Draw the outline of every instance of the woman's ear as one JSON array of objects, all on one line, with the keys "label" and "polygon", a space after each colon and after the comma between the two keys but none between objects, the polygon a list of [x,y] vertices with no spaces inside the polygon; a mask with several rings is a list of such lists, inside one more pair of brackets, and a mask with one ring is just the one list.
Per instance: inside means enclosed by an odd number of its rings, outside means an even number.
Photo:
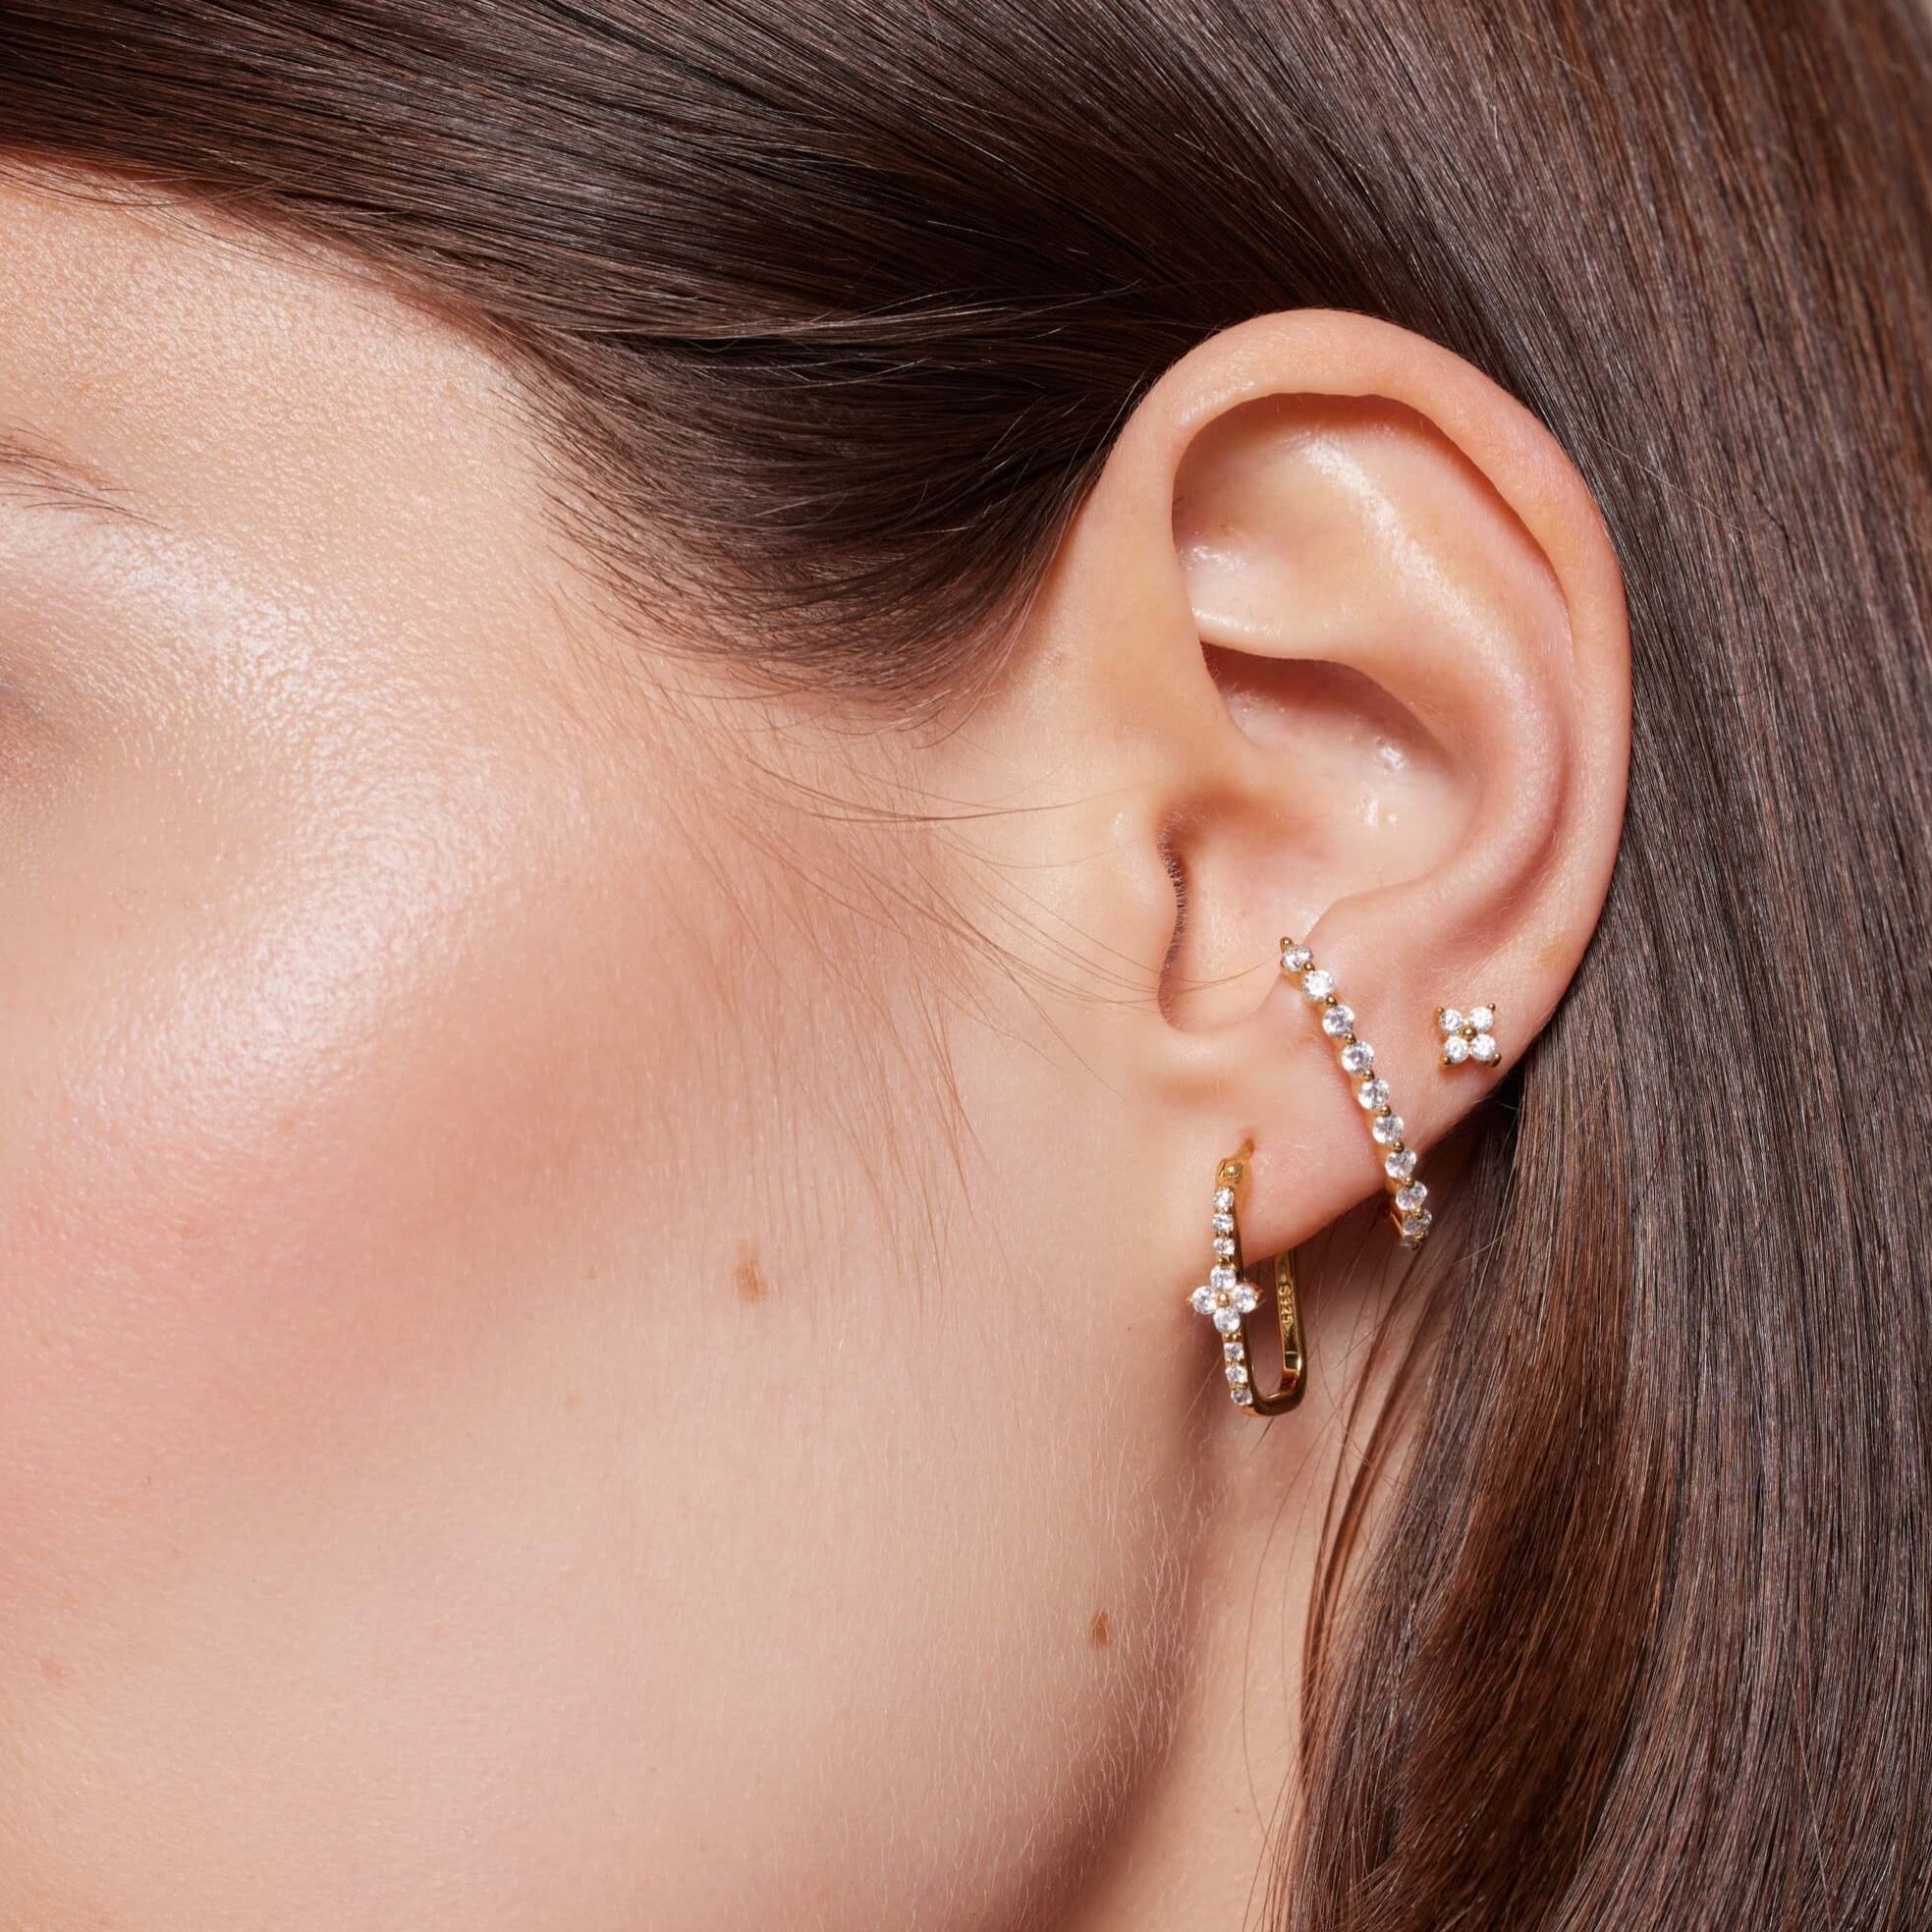
[{"label": "woman's ear", "polygon": [[[1375,1048],[1413,1145],[1426,1152],[1532,1040],[1563,995],[1597,920],[1617,848],[1628,750],[1628,640],[1619,568],[1589,491],[1558,444],[1524,409],[1458,357],[1408,332],[1351,313],[1304,311],[1263,317],[1215,337],[1181,360],[1140,402],[1056,558],[1019,662],[1015,730],[1037,741],[1035,768],[1077,771],[1076,832],[1021,814],[1010,837],[1056,847],[1032,876],[1061,928],[1080,932],[1148,997],[1115,1005],[1086,1051],[1172,1161],[1183,1239],[1197,1243],[1198,1199],[1218,1158],[1251,1135],[1256,1147],[1244,1233],[1256,1254],[1297,1243],[1383,1185],[1378,1157],[1334,1048],[1277,963],[1284,933],[1308,941]],[[1436,1009],[1493,1003],[1502,1064],[1444,1069]]]}]

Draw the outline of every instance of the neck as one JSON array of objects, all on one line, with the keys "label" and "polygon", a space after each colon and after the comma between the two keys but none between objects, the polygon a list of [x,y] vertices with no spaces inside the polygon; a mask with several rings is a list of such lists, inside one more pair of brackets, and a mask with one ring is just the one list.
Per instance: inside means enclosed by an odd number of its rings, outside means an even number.
[{"label": "neck", "polygon": [[[1296,1804],[1304,1649],[1328,1513],[1338,1487],[1352,1480],[1373,1422],[1375,1394],[1408,1344],[1412,1307],[1393,1315],[1381,1347],[1369,1341],[1390,1314],[1399,1262],[1331,1285],[1305,1312],[1310,1342],[1309,1388],[1299,1408],[1272,1420],[1216,1415],[1214,1453],[1225,1460],[1222,1491],[1209,1516],[1194,1579],[1187,1682],[1170,1744],[1132,1817],[1057,1932],[1220,1932],[1257,1921]],[[1357,1406],[1359,1382],[1366,1374],[1371,1398]]]}]

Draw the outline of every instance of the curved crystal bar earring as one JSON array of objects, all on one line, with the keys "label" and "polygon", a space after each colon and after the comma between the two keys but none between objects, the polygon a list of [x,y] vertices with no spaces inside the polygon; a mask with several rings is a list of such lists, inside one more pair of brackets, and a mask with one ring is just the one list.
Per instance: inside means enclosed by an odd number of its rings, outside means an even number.
[{"label": "curved crystal bar earring", "polygon": [[1276,1312],[1282,1346],[1282,1372],[1276,1390],[1265,1394],[1256,1388],[1243,1317],[1259,1306],[1259,1293],[1245,1277],[1239,1226],[1240,1199],[1248,1178],[1252,1144],[1246,1141],[1237,1153],[1221,1161],[1216,1169],[1211,1221],[1213,1261],[1207,1283],[1191,1292],[1187,1305],[1211,1319],[1222,1344],[1226,1378],[1235,1404],[1260,1415],[1273,1415],[1295,1408],[1303,1394],[1305,1366],[1297,1287],[1290,1254],[1277,1255],[1273,1269]]},{"label": "curved crystal bar earring", "polygon": [[1433,1224],[1433,1215],[1425,1205],[1429,1190],[1415,1176],[1417,1155],[1404,1141],[1405,1124],[1393,1109],[1388,1082],[1374,1072],[1375,1049],[1355,1034],[1353,1011],[1337,997],[1332,974],[1317,966],[1310,949],[1286,937],[1282,942],[1281,966],[1284,973],[1297,981],[1303,996],[1319,1010],[1322,1032],[1339,1047],[1342,1070],[1355,1081],[1355,1097],[1368,1117],[1369,1132],[1379,1154],[1390,1196],[1390,1214],[1405,1246],[1419,1246]]}]

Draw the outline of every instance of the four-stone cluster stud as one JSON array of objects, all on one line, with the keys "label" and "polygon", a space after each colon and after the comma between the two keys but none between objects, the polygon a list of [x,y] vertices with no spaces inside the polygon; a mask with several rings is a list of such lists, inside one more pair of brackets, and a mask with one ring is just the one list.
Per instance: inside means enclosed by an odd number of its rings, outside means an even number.
[{"label": "four-stone cluster stud", "polygon": [[1281,967],[1317,1011],[1322,1031],[1338,1048],[1341,1067],[1353,1083],[1356,1100],[1367,1117],[1369,1132],[1379,1154],[1390,1197],[1390,1211],[1404,1246],[1419,1246],[1434,1223],[1426,1204],[1428,1189],[1415,1176],[1417,1156],[1404,1141],[1405,1124],[1393,1109],[1388,1081],[1375,1073],[1375,1049],[1355,1033],[1355,1013],[1338,998],[1331,973],[1317,966],[1309,948],[1287,938],[1282,943]]},{"label": "four-stone cluster stud", "polygon": [[1500,1048],[1493,1034],[1495,1012],[1493,1005],[1483,1004],[1472,1008],[1465,1014],[1455,1008],[1439,1008],[1435,1019],[1442,1033],[1442,1062],[1454,1066],[1471,1062],[1486,1066],[1496,1065],[1500,1059]]}]

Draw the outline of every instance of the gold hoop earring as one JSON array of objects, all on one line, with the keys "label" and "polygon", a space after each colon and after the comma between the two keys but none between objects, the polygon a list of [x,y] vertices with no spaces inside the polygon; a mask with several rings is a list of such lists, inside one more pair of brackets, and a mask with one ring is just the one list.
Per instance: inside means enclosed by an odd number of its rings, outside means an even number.
[{"label": "gold hoop earring", "polygon": [[1277,1255],[1273,1271],[1276,1313],[1283,1355],[1280,1382],[1271,1394],[1256,1388],[1244,1318],[1259,1305],[1259,1293],[1245,1277],[1240,1231],[1240,1203],[1249,1173],[1252,1142],[1244,1142],[1241,1150],[1219,1162],[1216,1170],[1211,1221],[1213,1261],[1207,1283],[1192,1291],[1187,1305],[1211,1320],[1222,1343],[1225,1374],[1234,1403],[1259,1415],[1274,1415],[1292,1408],[1301,1400],[1306,1376],[1297,1286],[1290,1254]]}]

